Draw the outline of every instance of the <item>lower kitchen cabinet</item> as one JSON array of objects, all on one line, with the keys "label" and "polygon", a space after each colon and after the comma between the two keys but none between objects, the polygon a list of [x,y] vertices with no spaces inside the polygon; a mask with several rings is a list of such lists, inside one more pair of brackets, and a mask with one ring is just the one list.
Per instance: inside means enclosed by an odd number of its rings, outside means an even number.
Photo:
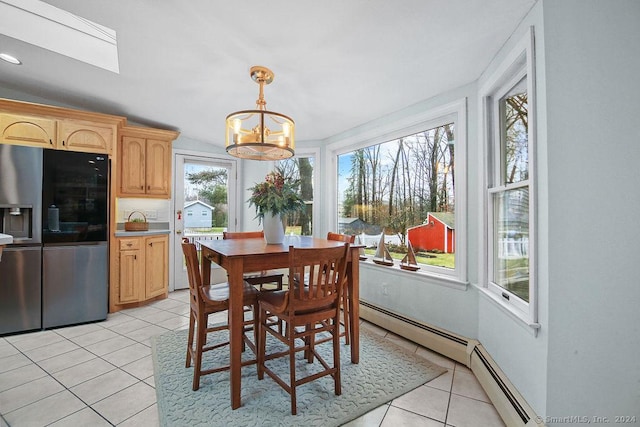
[{"label": "lower kitchen cabinet", "polygon": [[153,235],[155,236],[118,238],[116,240],[119,251],[118,258],[118,266],[117,283],[112,282],[117,288],[117,292],[110,294],[116,297],[115,303],[119,305],[124,304],[139,303],[168,293],[168,263],[169,250],[168,235]]},{"label": "lower kitchen cabinet", "polygon": [[168,236],[162,236],[146,237],[145,242],[145,295],[147,299],[164,294],[168,293],[168,273],[169,259]]}]

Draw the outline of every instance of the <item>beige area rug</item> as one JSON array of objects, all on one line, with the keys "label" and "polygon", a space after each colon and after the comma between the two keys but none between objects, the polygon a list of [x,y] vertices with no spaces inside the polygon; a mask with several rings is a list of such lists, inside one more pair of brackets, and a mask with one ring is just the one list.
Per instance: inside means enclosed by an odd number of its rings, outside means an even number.
[{"label": "beige area rug", "polygon": [[[256,366],[252,365],[242,369],[241,408],[231,411],[228,371],[202,377],[200,389],[194,392],[191,388],[193,368],[184,368],[186,350],[187,330],[162,334],[152,338],[152,349],[155,383],[161,426],[338,426],[348,422],[391,400],[443,374],[446,370],[367,330],[360,330],[360,364],[350,363],[350,348],[341,340],[341,368],[342,395],[335,397],[332,378],[326,377],[298,387],[298,416],[290,415],[290,396],[267,376],[261,382],[257,379]],[[228,347],[224,347],[219,351],[207,352],[204,366],[224,363],[228,358]],[[280,373],[288,373],[288,358],[272,360],[268,366]],[[307,364],[299,353],[300,363],[295,366],[297,370],[308,372],[317,370],[318,363]],[[267,352],[280,348],[282,344],[268,337]],[[330,342],[317,347],[330,355]],[[253,354],[247,348],[246,357],[250,358]]]}]

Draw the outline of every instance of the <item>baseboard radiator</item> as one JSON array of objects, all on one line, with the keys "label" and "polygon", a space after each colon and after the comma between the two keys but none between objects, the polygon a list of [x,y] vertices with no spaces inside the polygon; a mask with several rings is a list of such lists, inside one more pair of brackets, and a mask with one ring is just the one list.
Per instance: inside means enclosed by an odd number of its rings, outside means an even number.
[{"label": "baseboard radiator", "polygon": [[396,313],[365,301],[360,300],[360,317],[387,330],[441,354],[470,368],[487,394],[496,409],[507,426],[534,426],[539,427],[543,425],[531,408],[484,348],[479,341],[467,338]]}]

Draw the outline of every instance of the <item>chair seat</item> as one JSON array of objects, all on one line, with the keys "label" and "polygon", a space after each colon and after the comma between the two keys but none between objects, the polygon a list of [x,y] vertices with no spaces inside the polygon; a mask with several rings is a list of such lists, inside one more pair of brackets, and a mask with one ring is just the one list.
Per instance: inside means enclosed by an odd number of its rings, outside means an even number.
[{"label": "chair seat", "polygon": [[283,273],[281,273],[277,270],[261,270],[263,271],[245,273],[244,275],[245,279],[248,278],[263,278],[267,277],[271,278],[280,276],[281,278],[283,275]]},{"label": "chair seat", "polygon": [[269,311],[276,313],[280,313],[286,308],[288,304],[289,292],[284,290],[280,291],[276,291],[261,293],[259,299],[260,303],[268,307]]},{"label": "chair seat", "polygon": [[[259,286],[259,291],[265,291],[282,290],[283,286],[282,287],[283,279],[283,274],[275,270],[264,270],[262,271],[245,273],[243,276],[244,280],[255,286]],[[265,285],[273,285],[267,288]]]},{"label": "chair seat", "polygon": [[[227,282],[220,283],[202,287],[203,293],[208,300],[220,302],[229,300],[229,283]],[[259,293],[252,285],[245,281],[243,286],[244,300],[244,305],[251,305],[256,302],[258,293]]]}]

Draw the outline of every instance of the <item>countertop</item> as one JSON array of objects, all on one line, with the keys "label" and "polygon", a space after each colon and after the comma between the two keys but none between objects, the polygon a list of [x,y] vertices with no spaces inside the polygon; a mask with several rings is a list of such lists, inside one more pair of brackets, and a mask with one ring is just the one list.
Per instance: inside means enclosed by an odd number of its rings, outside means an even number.
[{"label": "countertop", "polygon": [[153,235],[170,234],[170,229],[150,229],[147,231],[130,231],[118,230],[114,233],[116,237],[127,237],[148,236]]},{"label": "countertop", "polygon": [[170,234],[169,223],[167,222],[149,222],[149,231],[124,231],[124,223],[117,223],[116,228],[115,237],[127,237],[150,236],[155,235]]}]

